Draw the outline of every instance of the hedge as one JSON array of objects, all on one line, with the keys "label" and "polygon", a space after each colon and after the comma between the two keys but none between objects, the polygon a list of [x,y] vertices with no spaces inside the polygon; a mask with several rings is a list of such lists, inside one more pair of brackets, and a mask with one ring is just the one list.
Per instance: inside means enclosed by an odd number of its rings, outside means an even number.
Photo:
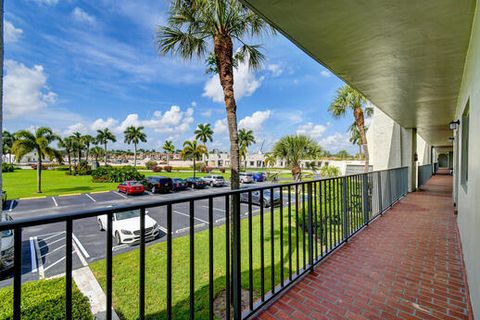
[{"label": "hedge", "polygon": [[[48,320],[65,319],[65,279],[63,278],[48,280],[38,280],[25,283],[22,286],[22,291],[21,316],[22,320],[32,320],[37,319]],[[93,319],[88,298],[80,292],[73,282],[72,295],[72,318],[77,320],[88,320]],[[0,320],[13,319],[13,287],[9,286],[0,289],[0,301],[3,301],[0,305]]]}]

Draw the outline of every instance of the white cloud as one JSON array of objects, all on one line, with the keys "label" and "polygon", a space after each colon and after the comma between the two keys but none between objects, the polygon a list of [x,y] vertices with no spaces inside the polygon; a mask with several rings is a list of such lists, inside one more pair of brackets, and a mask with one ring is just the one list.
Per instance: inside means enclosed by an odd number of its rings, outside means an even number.
[{"label": "white cloud", "polygon": [[228,132],[227,121],[227,120],[225,117],[224,119],[216,120],[214,124],[214,129],[213,127],[214,134],[222,135]]},{"label": "white cloud", "polygon": [[213,112],[211,109],[208,109],[200,113],[203,117],[207,117],[207,118],[212,116]]},{"label": "white cloud", "polygon": [[337,132],[324,138],[319,140],[319,143],[323,148],[332,152],[337,152],[340,150],[344,149],[349,150],[353,150],[353,146],[349,141],[349,134],[347,133],[341,133]]},{"label": "white cloud", "polygon": [[[234,69],[234,86],[235,98],[238,100],[245,96],[250,96],[260,87],[264,77],[257,78],[254,71],[250,70],[247,62],[238,64],[238,68]],[[224,102],[224,96],[222,87],[221,87],[218,75],[215,75],[206,82],[204,87],[204,91],[202,96],[210,98],[216,102]]]},{"label": "white cloud", "polygon": [[114,126],[115,127],[118,123],[118,121],[117,120],[110,117],[105,120],[102,118],[100,118],[96,120],[91,124],[90,128],[94,131],[103,129],[108,128],[112,130],[115,130]]},{"label": "white cloud", "polygon": [[244,128],[249,129],[254,131],[258,131],[262,129],[265,122],[269,119],[271,115],[271,111],[270,110],[267,110],[263,111],[258,111],[254,112],[251,116],[247,116],[239,121],[238,126],[240,128]]},{"label": "white cloud", "polygon": [[328,71],[327,70],[323,70],[320,72],[321,76],[328,78],[331,77],[332,74]]},{"label": "white cloud", "polygon": [[39,65],[29,68],[23,64],[13,60],[5,60],[5,66],[6,74],[4,77],[4,97],[5,113],[7,118],[13,118],[21,116],[44,109],[49,105],[55,102],[57,95],[48,89],[47,82],[47,77],[44,72],[43,66]]},{"label": "white cloud", "polygon": [[9,21],[5,20],[4,29],[4,38],[6,43],[13,43],[18,41],[22,35],[23,34],[23,30],[19,28],[17,28]]},{"label": "white cloud", "polygon": [[326,126],[319,124],[313,124],[312,122],[308,122],[308,123],[300,125],[297,130],[296,133],[306,135],[316,139],[320,138],[326,130],[327,128]]},{"label": "white cloud", "polygon": [[191,125],[194,121],[193,114],[193,108],[189,108],[188,107],[186,111],[182,111],[180,107],[173,105],[170,109],[163,113],[160,111],[155,111],[152,118],[141,122],[143,126],[147,128],[151,128],[155,131],[161,133],[175,134],[176,135],[182,134],[189,130]]},{"label": "white cloud", "polygon": [[60,1],[58,0],[35,0],[33,1],[40,5],[54,6],[55,5]]},{"label": "white cloud", "polygon": [[75,7],[72,12],[72,15],[75,20],[82,23],[90,24],[94,24],[96,21],[95,17],[91,15],[90,15],[85,11],[82,9],[78,7]]},{"label": "white cloud", "polygon": [[139,115],[137,114],[129,114],[115,130],[116,131],[120,133],[122,133],[128,128],[126,127],[135,126],[137,127],[142,125],[140,120],[139,119]]},{"label": "white cloud", "polygon": [[276,77],[280,76],[283,72],[284,71],[282,67],[280,65],[276,64],[270,64],[266,66],[266,69],[271,72],[274,77]]},{"label": "white cloud", "polygon": [[80,132],[84,134],[86,134],[89,130],[85,125],[85,124],[81,122],[78,122],[68,126],[66,130],[63,131],[64,135],[70,135],[74,132]]}]

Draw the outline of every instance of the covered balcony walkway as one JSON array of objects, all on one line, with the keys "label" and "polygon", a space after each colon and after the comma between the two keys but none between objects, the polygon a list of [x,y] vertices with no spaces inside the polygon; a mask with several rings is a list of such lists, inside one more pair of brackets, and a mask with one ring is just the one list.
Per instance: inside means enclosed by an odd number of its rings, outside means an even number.
[{"label": "covered balcony walkway", "polygon": [[409,194],[398,203],[394,207],[356,236],[277,300],[257,318],[266,320],[277,319],[472,319],[467,289],[460,241],[451,197],[452,191],[452,177],[448,175],[437,175],[432,177],[420,191]]}]

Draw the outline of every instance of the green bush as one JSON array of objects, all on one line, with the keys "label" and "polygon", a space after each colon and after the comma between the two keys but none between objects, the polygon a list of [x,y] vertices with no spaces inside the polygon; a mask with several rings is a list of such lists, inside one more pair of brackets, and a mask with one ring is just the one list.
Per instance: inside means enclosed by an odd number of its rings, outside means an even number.
[{"label": "green bush", "polygon": [[114,182],[118,183],[129,180],[140,180],[144,179],[144,175],[138,172],[138,170],[131,166],[118,167],[104,166],[93,170],[91,174],[93,182]]},{"label": "green bush", "polygon": [[145,163],[145,166],[147,170],[154,170],[152,169],[158,165],[159,164],[155,161],[149,161]]},{"label": "green bush", "polygon": [[12,172],[16,169],[14,165],[12,164],[6,163],[2,163],[2,172]]},{"label": "green bush", "polygon": [[[37,319],[48,320],[65,319],[65,278],[59,278],[51,280],[40,280],[28,282],[22,285],[22,301],[21,306],[22,310],[21,315],[22,320],[32,320]],[[88,298],[83,295],[73,282],[72,297],[72,319],[87,320],[93,319],[91,312]],[[0,320],[13,319],[13,287],[9,286],[0,289],[0,301],[3,301],[0,305]]]},{"label": "green bush", "polygon": [[172,172],[172,166],[164,166],[163,169],[164,170],[167,172]]},{"label": "green bush", "polygon": [[153,172],[162,172],[163,168],[160,166],[154,166],[152,169]]},{"label": "green bush", "polygon": [[53,170],[58,171],[69,171],[69,166],[61,165],[63,166],[59,166],[53,169]]},{"label": "green bush", "polygon": [[92,172],[91,166],[88,163],[88,162],[82,160],[81,162],[73,167],[73,174],[76,175],[90,175]]}]

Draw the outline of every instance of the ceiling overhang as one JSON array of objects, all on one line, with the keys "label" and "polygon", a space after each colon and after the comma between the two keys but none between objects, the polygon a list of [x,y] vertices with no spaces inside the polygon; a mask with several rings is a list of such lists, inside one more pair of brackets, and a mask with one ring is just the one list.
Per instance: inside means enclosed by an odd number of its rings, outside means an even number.
[{"label": "ceiling overhang", "polygon": [[441,0],[429,1],[407,0],[398,1],[378,0],[365,0],[361,1],[341,0],[330,1],[324,0],[241,0],[271,23],[282,33],[308,54],[349,84],[364,94],[368,99],[405,128],[417,128],[417,132],[431,145],[446,145],[451,133],[448,128],[448,123],[454,119],[458,93],[461,85],[465,60],[468,48],[475,8],[476,0]]}]

